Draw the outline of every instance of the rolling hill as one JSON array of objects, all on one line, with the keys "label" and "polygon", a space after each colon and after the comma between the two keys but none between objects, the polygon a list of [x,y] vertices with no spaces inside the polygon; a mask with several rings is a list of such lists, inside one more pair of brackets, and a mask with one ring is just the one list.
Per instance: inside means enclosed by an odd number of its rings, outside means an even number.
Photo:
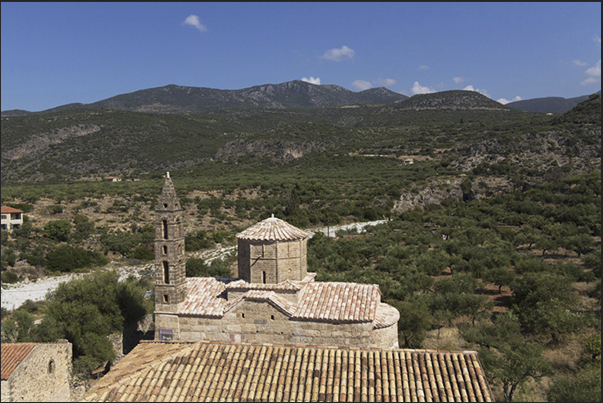
[{"label": "rolling hill", "polygon": [[[553,117],[523,112],[504,106],[476,92],[466,91],[449,91],[413,97],[404,101],[377,105],[358,105],[354,107],[320,107],[297,109],[271,109],[219,110],[185,115],[102,109],[74,109],[50,113],[2,117],[2,184],[61,182],[112,175],[137,176],[169,170],[192,169],[203,171],[203,167],[222,162],[218,171],[246,167],[252,171],[266,162],[285,164],[295,160],[305,161],[314,156],[365,154],[412,155],[432,155],[429,159],[448,159],[455,166],[468,171],[490,154],[498,160],[501,153],[520,153],[532,148],[547,153],[547,146],[540,143],[573,144],[574,148],[588,142],[590,148],[581,153],[589,158],[597,151],[589,149],[600,145],[600,96],[586,101],[576,111],[568,112],[567,120],[559,123],[596,126],[586,134],[572,131],[552,136],[551,131],[556,132]],[[467,152],[479,154],[479,150],[489,150],[472,160],[462,156]],[[530,137],[529,132],[547,132],[545,138]],[[563,155],[566,146],[562,146],[556,152]],[[315,90],[304,83],[299,88]],[[539,160],[534,157],[530,163],[537,164]],[[281,85],[271,91],[282,90]],[[262,94],[268,89],[257,89]],[[515,149],[519,143],[524,149]],[[377,88],[373,93],[383,92]]]}]

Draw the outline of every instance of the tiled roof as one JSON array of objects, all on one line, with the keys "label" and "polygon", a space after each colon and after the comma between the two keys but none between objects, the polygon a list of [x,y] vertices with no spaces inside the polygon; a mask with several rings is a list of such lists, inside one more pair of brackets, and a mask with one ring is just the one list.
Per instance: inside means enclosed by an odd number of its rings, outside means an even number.
[{"label": "tiled roof", "polygon": [[38,343],[1,343],[1,352],[0,356],[1,370],[1,379],[6,381],[11,374],[33,349]]},{"label": "tiled roof", "polygon": [[178,312],[180,314],[185,314],[204,316],[215,316],[219,317],[223,316],[224,310],[226,303],[226,299],[217,297],[225,290],[226,286],[224,282],[212,277],[196,277],[194,278],[187,278],[187,296],[182,306]]},{"label": "tiled roof", "polygon": [[[278,284],[259,284],[242,282],[239,280],[228,283],[228,279],[219,279],[206,277],[187,278],[187,297],[177,314],[188,315],[222,317],[225,311],[231,308],[243,299],[252,299],[270,301],[294,319],[329,321],[360,322],[369,322],[375,320],[375,327],[386,327],[398,321],[399,315],[398,311],[385,304],[380,304],[379,286],[375,285],[351,283],[325,282],[285,282]],[[295,291],[299,290],[298,284],[303,286],[298,304],[294,305],[286,301],[275,292],[279,290],[290,291]],[[237,299],[228,301],[225,297],[224,290],[233,289],[247,290],[244,294]]]},{"label": "tiled roof", "polygon": [[303,239],[309,237],[308,233],[284,221],[273,216],[258,223],[242,232],[236,235],[238,239],[253,240],[276,241],[286,241]]},{"label": "tiled roof", "polygon": [[202,342],[191,343],[175,342],[142,341],[84,396],[83,401],[270,401],[274,402],[295,401],[311,402],[328,401],[428,401],[492,401],[492,396],[476,352],[421,350],[284,346],[265,344]]},{"label": "tiled roof", "polygon": [[288,301],[281,297],[273,291],[250,290],[241,296],[239,299],[228,302],[228,306],[226,309],[228,310],[232,308],[236,305],[242,300],[264,301],[270,303],[282,311],[285,315],[291,316],[295,310],[295,306]]},{"label": "tiled roof", "polygon": [[266,283],[250,283],[244,280],[239,280],[229,283],[227,286],[228,289],[251,290],[274,290],[293,291],[297,291],[301,289],[301,286],[292,281],[288,280],[282,282],[277,284]]},{"label": "tiled roof", "polygon": [[379,303],[376,312],[374,323],[375,329],[384,328],[390,326],[397,323],[400,317],[399,311],[395,308],[387,304],[383,303]]},{"label": "tiled roof", "polygon": [[0,208],[0,212],[3,213],[23,213],[23,211],[21,210],[6,206],[1,206]]},{"label": "tiled roof", "polygon": [[348,321],[361,322],[374,320],[378,303],[380,302],[379,287],[374,285],[351,283],[323,282],[318,282],[314,283],[310,283],[304,288],[302,297],[293,318],[308,319]]}]

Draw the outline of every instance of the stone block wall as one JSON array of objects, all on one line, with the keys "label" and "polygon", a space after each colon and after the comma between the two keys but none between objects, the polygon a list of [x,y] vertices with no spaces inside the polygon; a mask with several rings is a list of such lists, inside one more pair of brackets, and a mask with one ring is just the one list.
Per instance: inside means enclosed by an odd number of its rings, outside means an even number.
[{"label": "stone block wall", "polygon": [[2,381],[2,401],[25,402],[65,402],[71,400],[69,382],[71,370],[72,343],[58,343],[38,344],[13,372],[6,381]]},{"label": "stone block wall", "polygon": [[177,318],[178,324],[174,322],[175,317],[168,318],[167,315],[156,315],[156,339],[159,339],[159,328],[168,328],[177,329],[179,340],[188,341],[208,340],[215,341],[291,344],[334,346],[391,348],[398,347],[397,324],[381,329],[373,329],[373,324],[369,322],[361,323],[340,323],[293,320],[269,302],[261,301],[245,300],[227,312],[223,318],[216,318],[189,316],[182,315]]},{"label": "stone block wall", "polygon": [[238,263],[239,277],[250,283],[267,283],[272,284],[279,283],[286,280],[301,281],[307,276],[307,240],[281,241],[257,241],[238,239]]}]

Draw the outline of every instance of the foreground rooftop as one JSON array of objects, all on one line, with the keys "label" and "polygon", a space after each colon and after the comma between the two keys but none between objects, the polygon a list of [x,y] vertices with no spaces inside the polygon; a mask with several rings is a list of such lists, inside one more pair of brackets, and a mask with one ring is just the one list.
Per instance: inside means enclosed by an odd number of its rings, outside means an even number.
[{"label": "foreground rooftop", "polygon": [[299,401],[307,402],[370,401],[494,401],[476,352],[395,349],[353,348],[214,342],[142,341],[84,396],[84,401]]}]

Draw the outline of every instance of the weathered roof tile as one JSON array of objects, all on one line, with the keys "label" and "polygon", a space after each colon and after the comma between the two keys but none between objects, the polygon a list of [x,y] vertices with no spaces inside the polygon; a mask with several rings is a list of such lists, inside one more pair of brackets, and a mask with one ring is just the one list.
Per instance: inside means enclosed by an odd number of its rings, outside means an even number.
[{"label": "weathered roof tile", "polygon": [[183,401],[354,401],[492,401],[490,389],[481,372],[476,351],[448,352],[427,350],[380,349],[370,348],[336,348],[238,343],[200,342],[195,343],[143,341],[88,392],[84,401],[156,401],[178,400]]},{"label": "weathered roof tile", "polygon": [[7,380],[12,373],[27,356],[32,351],[36,345],[36,343],[2,343],[0,356],[1,360],[1,380]]},{"label": "weathered roof tile", "polygon": [[298,240],[307,238],[310,234],[284,221],[274,217],[274,215],[258,223],[242,232],[237,235],[237,239],[269,241],[285,241]]}]

